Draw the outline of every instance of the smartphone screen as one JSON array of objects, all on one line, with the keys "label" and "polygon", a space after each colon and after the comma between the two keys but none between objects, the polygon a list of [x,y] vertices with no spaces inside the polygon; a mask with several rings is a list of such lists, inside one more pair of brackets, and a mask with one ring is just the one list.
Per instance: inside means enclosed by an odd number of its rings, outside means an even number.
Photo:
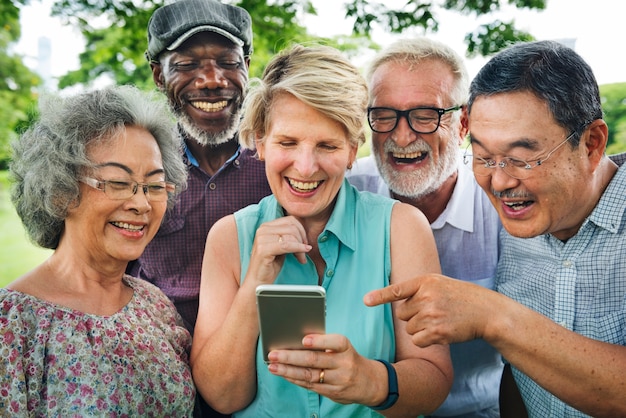
[{"label": "smartphone screen", "polygon": [[321,334],[325,333],[325,290],[322,286],[310,285],[290,285],[272,284],[272,285],[259,285],[256,290],[257,305],[260,328],[260,334],[265,362],[269,351],[276,349],[297,349],[302,348],[302,340],[305,335],[316,333]]}]

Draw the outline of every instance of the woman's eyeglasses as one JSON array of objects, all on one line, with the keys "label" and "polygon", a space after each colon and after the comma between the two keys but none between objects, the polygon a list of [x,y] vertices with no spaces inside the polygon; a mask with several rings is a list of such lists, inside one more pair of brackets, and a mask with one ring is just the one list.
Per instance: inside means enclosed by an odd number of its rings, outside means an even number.
[{"label": "woman's eyeglasses", "polygon": [[140,183],[135,181],[119,179],[105,180],[100,180],[88,177],[81,177],[80,181],[89,186],[102,191],[111,199],[116,200],[125,200],[129,199],[136,194],[140,187],[148,200],[155,201],[164,201],[168,199],[168,193],[173,193],[177,190],[175,184],[164,181],[157,181],[145,183]]}]

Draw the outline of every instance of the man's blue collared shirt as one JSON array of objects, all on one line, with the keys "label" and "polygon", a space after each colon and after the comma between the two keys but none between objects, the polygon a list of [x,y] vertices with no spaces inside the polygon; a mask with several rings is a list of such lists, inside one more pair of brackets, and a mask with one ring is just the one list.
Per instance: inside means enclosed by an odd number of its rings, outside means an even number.
[{"label": "man's blue collared shirt", "polygon": [[[622,346],[626,345],[626,175],[626,153],[611,157],[621,166],[603,194],[596,207],[582,225],[576,235],[564,242],[548,234],[528,239],[516,238],[502,231],[502,253],[497,276],[497,290],[530,308],[548,317],[565,328],[594,339]],[[512,368],[530,417],[583,417],[587,416],[564,403],[540,387],[527,376]]]}]

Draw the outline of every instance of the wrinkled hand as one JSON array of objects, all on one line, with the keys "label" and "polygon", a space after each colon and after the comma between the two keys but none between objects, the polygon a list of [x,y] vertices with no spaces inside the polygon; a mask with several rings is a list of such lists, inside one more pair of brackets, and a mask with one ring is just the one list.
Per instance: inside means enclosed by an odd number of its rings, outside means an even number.
[{"label": "wrinkled hand", "polygon": [[273,283],[283,265],[286,253],[294,253],[299,262],[306,263],[306,254],[312,247],[308,244],[305,230],[298,220],[291,216],[286,216],[263,224],[257,229],[254,241],[248,270],[251,275],[253,280],[258,284],[263,283]]},{"label": "wrinkled hand", "polygon": [[[373,370],[371,364],[377,361],[369,360],[359,355],[345,336],[337,334],[311,334],[303,338],[303,345],[309,349],[297,350],[273,350],[267,355],[270,362],[268,368],[272,374],[283,377],[292,383],[313,391],[334,401],[342,404],[355,403],[365,404],[375,396],[376,387],[371,382],[377,380],[372,377]],[[322,375],[323,382],[319,383]]]},{"label": "wrinkled hand", "polygon": [[396,301],[400,301],[395,307],[397,317],[407,322],[406,329],[415,345],[425,347],[434,344],[447,344],[466,341],[484,337],[485,329],[491,315],[497,315],[496,304],[498,293],[477,285],[435,274],[430,274],[375,290],[364,295],[365,305],[372,306]]}]

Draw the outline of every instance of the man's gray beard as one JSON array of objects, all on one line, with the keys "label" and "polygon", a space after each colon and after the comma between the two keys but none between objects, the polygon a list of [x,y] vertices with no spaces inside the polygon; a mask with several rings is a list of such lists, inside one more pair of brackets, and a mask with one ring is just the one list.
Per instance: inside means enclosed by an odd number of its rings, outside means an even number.
[{"label": "man's gray beard", "polygon": [[239,127],[239,123],[241,118],[241,109],[238,109],[235,114],[232,115],[228,127],[224,130],[216,133],[212,133],[199,129],[192,119],[184,112],[180,110],[173,110],[176,118],[183,131],[188,137],[197,141],[200,145],[212,147],[220,145],[229,142],[235,135]]},{"label": "man's gray beard", "polygon": [[[391,149],[401,150],[393,145],[383,147],[383,153],[382,157],[376,150],[374,153],[375,160],[382,178],[393,193],[400,196],[416,199],[437,191],[446,180],[457,170],[459,157],[459,151],[453,146],[447,147],[444,155],[443,153],[435,164],[432,159],[432,149],[425,141],[419,140],[412,144],[418,145],[415,150],[424,150],[429,153],[428,166],[409,172],[398,172],[391,167],[386,158]],[[410,152],[414,149],[404,148],[402,152]]]}]

